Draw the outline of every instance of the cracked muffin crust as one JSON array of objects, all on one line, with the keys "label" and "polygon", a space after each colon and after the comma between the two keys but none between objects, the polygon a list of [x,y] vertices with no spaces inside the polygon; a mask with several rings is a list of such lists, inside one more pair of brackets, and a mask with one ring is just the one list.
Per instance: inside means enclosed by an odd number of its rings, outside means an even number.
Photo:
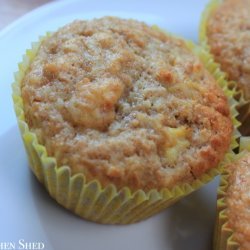
[{"label": "cracked muffin crust", "polygon": [[110,17],[86,21],[76,21],[62,28],[43,41],[21,84],[21,92],[24,104],[25,118],[31,130],[37,134],[40,143],[44,144],[49,155],[55,157],[59,165],[68,165],[74,173],[84,173],[87,180],[98,179],[103,186],[113,183],[118,189],[127,186],[133,190],[142,189],[146,191],[154,188],[159,190],[164,187],[170,188],[184,182],[191,182],[213,167],[217,166],[229,147],[232,131],[232,124],[227,99],[220,88],[201,62],[181,39],[174,38],[141,22]]},{"label": "cracked muffin crust", "polygon": [[250,100],[250,27],[250,0],[224,0],[211,14],[208,19],[207,26],[207,37],[211,52],[214,56],[216,61],[221,65],[222,70],[228,74],[229,79],[237,82],[239,88],[243,90],[246,99]]},{"label": "cracked muffin crust", "polygon": [[233,238],[239,245],[239,250],[246,250],[250,249],[250,195],[250,152],[243,157],[243,158],[232,164],[227,167],[227,170],[229,174],[228,181],[228,186],[225,198],[225,200],[227,207],[226,212],[228,216],[228,222],[229,226],[233,229]]}]

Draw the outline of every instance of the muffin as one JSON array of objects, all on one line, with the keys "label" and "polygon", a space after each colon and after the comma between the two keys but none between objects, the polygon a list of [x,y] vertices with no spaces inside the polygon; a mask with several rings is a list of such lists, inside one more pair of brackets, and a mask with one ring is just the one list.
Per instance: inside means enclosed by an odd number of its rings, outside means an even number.
[{"label": "muffin", "polygon": [[250,88],[250,35],[249,31],[250,27],[250,0],[227,0],[221,1],[212,1],[211,2],[204,15],[201,30],[201,40],[207,44],[209,49],[215,60],[220,66],[223,71],[226,72],[228,79],[235,82],[238,89],[242,97],[241,104],[239,108],[240,114],[239,119],[243,124],[240,131],[245,135],[250,135]]},{"label": "muffin", "polygon": [[250,181],[250,153],[243,152],[239,158],[239,159],[225,167],[225,171],[221,178],[221,184],[219,189],[219,193],[217,227],[215,237],[215,249],[221,250],[226,249],[250,250],[250,213],[249,209],[250,205],[250,197],[249,193]]},{"label": "muffin", "polygon": [[[61,204],[84,218],[103,223],[131,223],[147,217],[161,210],[211,180],[218,172],[219,163],[225,158],[225,154],[235,146],[236,135],[233,135],[233,123],[234,117],[232,93],[227,88],[226,83],[205,52],[182,40],[169,35],[155,28],[134,20],[127,20],[114,17],[106,17],[89,21],[76,21],[45,37],[27,53],[27,57],[21,65],[14,87],[13,97],[21,131],[28,154],[31,167],[37,177],[46,187],[51,195]],[[230,98],[232,106],[231,113],[226,95]],[[205,63],[210,71],[216,72],[214,78],[206,68]],[[226,96],[218,84],[224,88]]]}]

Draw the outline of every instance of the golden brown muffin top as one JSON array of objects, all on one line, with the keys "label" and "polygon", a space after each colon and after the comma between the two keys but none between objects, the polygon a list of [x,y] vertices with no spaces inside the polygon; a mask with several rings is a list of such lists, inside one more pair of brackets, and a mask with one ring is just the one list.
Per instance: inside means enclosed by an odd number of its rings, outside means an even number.
[{"label": "golden brown muffin top", "polygon": [[228,220],[230,226],[234,231],[234,239],[238,242],[240,246],[239,250],[250,250],[250,152],[242,158],[228,167],[229,176],[228,181],[229,185],[227,189],[226,197]]},{"label": "golden brown muffin top", "polygon": [[236,81],[241,89],[243,90],[246,98],[250,100],[250,0],[224,0],[214,12],[209,16],[207,26],[207,32],[208,44],[210,45],[211,51],[214,56],[216,61],[221,64],[222,70],[226,72],[231,80]]},{"label": "golden brown muffin top", "polygon": [[40,142],[45,145],[50,156],[55,156],[59,165],[69,165],[73,173],[84,173],[89,181],[97,177],[103,186],[113,182],[118,188],[129,186],[132,190],[170,187],[183,182],[190,182],[218,164],[229,147],[232,130],[232,124],[227,100],[215,80],[207,71],[202,63],[190,50],[184,41],[170,36],[141,22],[110,17],[86,21],[76,21],[62,28],[43,42],[21,85],[26,120],[31,128],[37,135]]}]

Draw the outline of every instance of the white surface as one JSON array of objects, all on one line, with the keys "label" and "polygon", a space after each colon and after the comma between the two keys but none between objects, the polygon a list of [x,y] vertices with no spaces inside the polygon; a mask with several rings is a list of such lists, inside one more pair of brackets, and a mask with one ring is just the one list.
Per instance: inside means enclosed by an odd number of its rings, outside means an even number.
[{"label": "white surface", "polygon": [[216,188],[218,183],[217,179],[211,183],[160,214],[137,224],[125,226],[112,226],[100,225],[82,220],[59,206],[51,199],[30,172],[19,134],[12,106],[11,93],[11,84],[13,80],[13,74],[17,69],[17,65],[24,53],[25,49],[29,48],[32,41],[36,41],[38,37],[48,31],[52,31],[66,23],[77,18],[86,19],[108,15],[114,15],[122,17],[130,17],[145,21],[150,24],[155,24],[179,35],[197,41],[200,14],[206,4],[207,0],[174,0],[162,0],[144,1],[140,0],[104,1],[93,0],[85,1],[76,0],[56,2],[35,10],[11,25],[0,33],[0,127],[0,166],[1,170],[0,179],[0,242],[14,242],[17,246],[19,238],[29,242],[39,241],[45,244],[45,249],[52,250],[86,249],[91,250],[173,250],[210,250],[215,213]]}]

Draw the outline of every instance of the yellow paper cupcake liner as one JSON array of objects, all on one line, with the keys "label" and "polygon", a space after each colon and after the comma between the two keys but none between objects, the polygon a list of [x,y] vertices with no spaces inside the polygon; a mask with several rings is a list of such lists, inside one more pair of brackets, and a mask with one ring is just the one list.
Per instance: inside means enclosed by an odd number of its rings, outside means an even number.
[{"label": "yellow paper cupcake liner", "polygon": [[[239,129],[242,135],[246,135],[249,136],[250,134],[250,100],[246,100],[244,97],[244,93],[241,89],[237,87],[238,84],[234,81],[229,81],[226,73],[225,72],[225,77],[228,81],[229,83],[229,87],[235,89],[235,98],[238,102],[237,109],[239,113],[239,115],[237,118],[241,123],[242,124]],[[207,35],[207,24],[209,16],[214,12],[223,1],[224,0],[210,0],[203,13],[201,18],[199,34],[199,40],[201,45],[206,51],[212,55],[210,47],[208,42]],[[219,63],[216,67],[220,67]]]},{"label": "yellow paper cupcake liner", "polygon": [[87,182],[84,174],[78,174],[72,175],[69,166],[58,166],[55,158],[48,156],[46,149],[43,145],[39,144],[36,134],[31,132],[25,120],[20,86],[25,73],[36,54],[43,40],[50,35],[49,33],[44,37],[40,38],[40,42],[33,44],[31,49],[27,50],[22,62],[19,65],[19,70],[15,76],[15,81],[13,84],[13,100],[16,114],[21,134],[29,160],[30,167],[39,181],[44,184],[50,195],[61,205],[83,218],[93,221],[106,224],[127,224],[137,222],[151,216],[168,207],[177,201],[203,186],[220,173],[222,166],[232,158],[234,149],[238,147],[237,140],[239,136],[237,129],[240,123],[236,120],[237,112],[235,109],[237,102],[234,98],[234,90],[228,89],[224,76],[217,67],[208,53],[190,42],[187,42],[188,46],[199,56],[208,69],[215,77],[227,96],[229,100],[231,108],[231,114],[235,129],[232,138],[230,149],[226,155],[224,161],[217,167],[204,174],[198,179],[189,184],[185,183],[181,185],[177,185],[171,189],[165,188],[159,191],[155,190],[151,190],[147,192],[140,190],[133,192],[127,187],[117,190],[115,186],[111,184],[103,188],[98,180]]},{"label": "yellow paper cupcake liner", "polygon": [[[228,187],[228,181],[229,175],[228,170],[224,169],[221,176],[220,184],[218,188],[217,197],[217,209],[216,222],[214,234],[214,250],[237,250],[239,249],[239,245],[235,239],[234,236],[234,231],[230,226],[228,222],[228,218],[226,210],[227,210],[227,207],[225,199]],[[243,157],[246,152],[250,152],[250,137],[241,137],[240,142],[240,153],[236,155],[235,155],[234,159],[235,161]]]}]

